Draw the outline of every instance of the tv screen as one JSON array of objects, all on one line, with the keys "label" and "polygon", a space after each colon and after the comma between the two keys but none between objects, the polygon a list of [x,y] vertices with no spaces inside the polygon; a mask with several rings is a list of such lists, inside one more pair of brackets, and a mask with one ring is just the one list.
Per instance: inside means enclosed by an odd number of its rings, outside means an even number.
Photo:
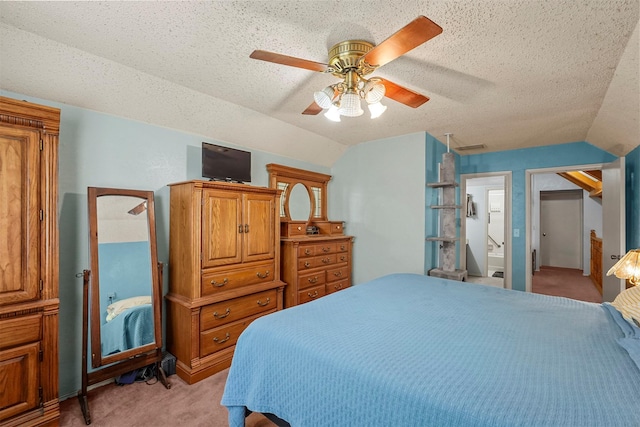
[{"label": "tv screen", "polygon": [[202,176],[214,180],[218,180],[234,182],[251,182],[251,154],[250,152],[217,145],[203,142],[202,145]]}]

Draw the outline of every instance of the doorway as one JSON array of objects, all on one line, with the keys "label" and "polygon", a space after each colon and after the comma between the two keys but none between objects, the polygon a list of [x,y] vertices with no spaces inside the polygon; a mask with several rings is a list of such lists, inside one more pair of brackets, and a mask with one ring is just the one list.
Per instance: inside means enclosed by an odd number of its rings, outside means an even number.
[{"label": "doorway", "polygon": [[[532,283],[534,276],[542,263],[540,257],[542,233],[541,229],[539,203],[541,203],[539,195],[541,191],[550,190],[549,185],[539,183],[538,178],[546,174],[556,176],[563,172],[569,172],[613,169],[616,179],[606,178],[602,174],[602,199],[593,198],[583,192],[582,241],[582,267],[583,276],[589,275],[590,263],[590,230],[596,230],[597,236],[602,237],[603,243],[607,242],[613,248],[604,254],[602,270],[606,272],[609,251],[613,254],[618,253],[616,248],[620,247],[619,251],[624,253],[624,220],[618,220],[624,216],[624,191],[621,191],[624,173],[624,165],[620,159],[612,164],[602,164],[580,165],[532,170],[526,171],[526,253],[527,260],[526,264],[525,286],[526,292],[532,292]],[[617,290],[622,282],[618,278],[610,288]],[[605,291],[604,301],[610,300],[617,292],[607,296]],[[602,279],[611,279],[609,276]]]},{"label": "doorway", "polygon": [[462,208],[461,229],[460,266],[467,271],[467,281],[505,288],[511,288],[510,241],[510,200],[511,172],[496,172],[481,174],[464,174],[460,176],[461,190],[461,199],[467,204]]}]

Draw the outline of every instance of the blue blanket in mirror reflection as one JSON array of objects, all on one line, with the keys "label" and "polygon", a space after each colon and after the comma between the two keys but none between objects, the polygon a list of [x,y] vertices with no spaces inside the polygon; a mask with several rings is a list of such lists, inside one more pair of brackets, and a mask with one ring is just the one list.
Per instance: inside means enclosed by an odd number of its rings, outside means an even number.
[{"label": "blue blanket in mirror reflection", "polygon": [[144,304],[127,309],[112,320],[102,325],[101,333],[102,347],[102,354],[107,355],[120,352],[154,342],[154,316],[151,304]]}]

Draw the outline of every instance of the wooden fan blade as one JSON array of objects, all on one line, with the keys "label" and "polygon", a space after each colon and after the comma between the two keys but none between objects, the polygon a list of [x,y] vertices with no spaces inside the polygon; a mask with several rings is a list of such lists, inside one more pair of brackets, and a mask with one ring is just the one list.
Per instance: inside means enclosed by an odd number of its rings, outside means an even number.
[{"label": "wooden fan blade", "polygon": [[443,31],[441,27],[429,19],[424,16],[420,16],[379,44],[363,56],[360,60],[363,61],[373,67],[379,67],[397,58],[423,43],[438,35]]},{"label": "wooden fan blade", "polygon": [[319,106],[318,106],[316,102],[314,102],[308,106],[302,113],[304,115],[316,115],[320,113],[320,112],[324,110]]},{"label": "wooden fan blade", "polygon": [[256,50],[251,53],[250,58],[300,68],[320,72],[328,72],[328,65],[299,58],[284,55],[276,53],[259,50]]},{"label": "wooden fan blade", "polygon": [[382,84],[385,86],[385,96],[396,101],[413,108],[416,108],[429,101],[429,98],[411,90],[398,85],[386,79],[380,79]]}]

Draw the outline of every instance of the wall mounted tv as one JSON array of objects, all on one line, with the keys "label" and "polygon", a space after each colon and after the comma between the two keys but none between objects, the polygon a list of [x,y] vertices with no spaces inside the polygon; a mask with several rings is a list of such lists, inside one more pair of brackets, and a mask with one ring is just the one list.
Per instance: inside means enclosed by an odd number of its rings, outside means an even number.
[{"label": "wall mounted tv", "polygon": [[251,182],[251,152],[231,148],[208,143],[202,142],[202,176],[209,179],[214,180],[233,182]]}]

